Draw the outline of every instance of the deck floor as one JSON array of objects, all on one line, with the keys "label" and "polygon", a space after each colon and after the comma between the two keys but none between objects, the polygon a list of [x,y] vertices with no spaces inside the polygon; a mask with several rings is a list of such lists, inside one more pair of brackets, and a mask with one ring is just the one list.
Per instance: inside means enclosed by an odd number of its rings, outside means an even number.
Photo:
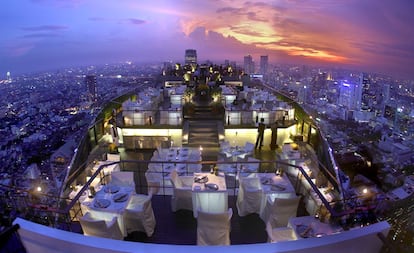
[{"label": "deck floor", "polygon": [[[171,212],[171,196],[165,196],[157,195],[152,198],[152,203],[157,223],[154,235],[148,238],[144,232],[134,232],[129,234],[125,240],[130,241],[150,243],[165,244],[196,245],[196,241],[197,237],[196,232],[197,226],[197,222],[193,215],[192,211],[186,210],[179,210],[176,212]],[[231,221],[231,228],[230,239],[232,245],[239,244],[263,243],[267,241],[267,236],[264,223],[257,214],[253,214],[241,217],[237,214],[237,209],[235,204],[236,198],[235,196],[229,196],[229,208],[232,208],[234,212]]]},{"label": "deck floor", "polygon": [[[155,231],[151,237],[147,237],[145,233],[141,232],[132,232],[124,240],[131,241],[148,243],[167,244],[196,245],[197,231],[197,222],[193,215],[192,211],[186,210],[179,210],[176,212],[172,212],[171,205],[171,195],[155,195],[152,199],[152,205],[157,223]],[[229,193],[228,207],[233,209],[233,215],[231,221],[231,226],[230,239],[232,245],[243,244],[263,243],[267,242],[267,234],[265,230],[265,224],[260,218],[258,214],[251,214],[246,216],[240,217],[237,210],[236,203],[237,196],[232,196]],[[153,150],[129,151],[122,150],[120,158],[125,159],[150,160]],[[263,150],[255,150],[254,157],[263,160],[275,160],[277,151],[264,148]],[[203,153],[203,160],[210,160],[217,159],[217,149],[213,148]],[[303,202],[298,209],[297,216],[307,215]],[[268,164],[262,164],[261,171],[267,171]]]}]

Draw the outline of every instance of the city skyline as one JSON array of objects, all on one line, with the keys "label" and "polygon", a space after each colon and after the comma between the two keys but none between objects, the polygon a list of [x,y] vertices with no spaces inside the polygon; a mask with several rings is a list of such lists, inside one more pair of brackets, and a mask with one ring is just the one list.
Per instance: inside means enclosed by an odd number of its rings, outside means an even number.
[{"label": "city skyline", "polygon": [[141,62],[184,61],[184,50],[192,47],[197,50],[199,60],[223,61],[227,59],[242,63],[244,55],[251,55],[257,63],[261,55],[269,55],[269,63],[292,63],[322,65],[357,68],[362,70],[388,74],[404,78],[414,78],[411,67],[414,62],[414,33],[411,28],[414,22],[410,12],[414,7],[414,3],[408,0],[390,1],[333,1],[322,0],[309,2],[298,0],[236,2],[229,0],[220,0],[196,3],[192,1],[119,1],[74,0],[70,1],[54,0],[27,0],[16,2],[8,1],[0,11],[2,18],[2,39],[0,43],[0,73],[12,72],[12,74],[55,69],[62,67],[130,61]]}]

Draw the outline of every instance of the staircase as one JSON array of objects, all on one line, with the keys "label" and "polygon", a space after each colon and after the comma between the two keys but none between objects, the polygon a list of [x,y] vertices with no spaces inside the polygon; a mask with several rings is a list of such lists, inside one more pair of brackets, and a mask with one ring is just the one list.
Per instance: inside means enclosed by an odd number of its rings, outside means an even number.
[{"label": "staircase", "polygon": [[223,114],[217,112],[217,104],[215,108],[209,103],[207,103],[198,101],[191,105],[191,113],[184,115],[184,125],[183,134],[188,137],[187,144],[188,146],[197,147],[201,146],[206,148],[211,147],[219,147],[219,135],[224,134],[223,119]]},{"label": "staircase", "polygon": [[217,120],[196,119],[188,120],[188,146],[197,147],[201,146],[204,147],[219,147],[219,139],[218,135],[219,135],[218,129],[220,124]]}]

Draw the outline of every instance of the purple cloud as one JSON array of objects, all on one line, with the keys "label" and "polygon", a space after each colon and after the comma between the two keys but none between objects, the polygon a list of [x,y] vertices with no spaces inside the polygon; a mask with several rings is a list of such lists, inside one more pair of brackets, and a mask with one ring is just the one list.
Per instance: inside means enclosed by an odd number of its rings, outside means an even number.
[{"label": "purple cloud", "polygon": [[55,25],[45,25],[41,26],[26,27],[20,28],[25,31],[56,31],[67,30],[68,28],[67,26]]},{"label": "purple cloud", "polygon": [[21,37],[23,38],[49,38],[58,37],[61,35],[46,33],[34,33],[32,34],[28,34]]},{"label": "purple cloud", "polygon": [[146,21],[144,20],[133,18],[129,18],[128,20],[131,24],[136,25],[141,25],[146,23]]},{"label": "purple cloud", "polygon": [[108,19],[101,17],[91,17],[89,18],[88,19],[88,20],[93,21],[107,21]]}]

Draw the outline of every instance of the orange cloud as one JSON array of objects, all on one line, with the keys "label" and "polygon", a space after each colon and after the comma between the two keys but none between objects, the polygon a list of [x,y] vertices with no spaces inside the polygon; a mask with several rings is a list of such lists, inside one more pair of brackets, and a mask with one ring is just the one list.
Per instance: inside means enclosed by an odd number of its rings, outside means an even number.
[{"label": "orange cloud", "polygon": [[[260,2],[247,2],[241,6],[235,7],[231,3],[227,6],[224,0],[215,13],[210,13],[202,15],[194,13],[192,17],[186,16],[181,19],[181,29],[187,36],[200,27],[204,27],[206,32],[211,31],[219,33],[225,37],[232,37],[244,44],[256,48],[273,51],[282,52],[291,56],[299,56],[332,62],[344,63],[350,60],[340,52],[345,48],[342,43],[336,43],[335,48],[329,45],[333,44],[334,36],[329,36],[331,31],[314,31],[312,24],[308,24],[301,20],[304,13],[297,10],[291,10],[283,7],[279,7]],[[295,18],[299,15],[298,22]],[[311,11],[306,8],[306,12]]]}]

